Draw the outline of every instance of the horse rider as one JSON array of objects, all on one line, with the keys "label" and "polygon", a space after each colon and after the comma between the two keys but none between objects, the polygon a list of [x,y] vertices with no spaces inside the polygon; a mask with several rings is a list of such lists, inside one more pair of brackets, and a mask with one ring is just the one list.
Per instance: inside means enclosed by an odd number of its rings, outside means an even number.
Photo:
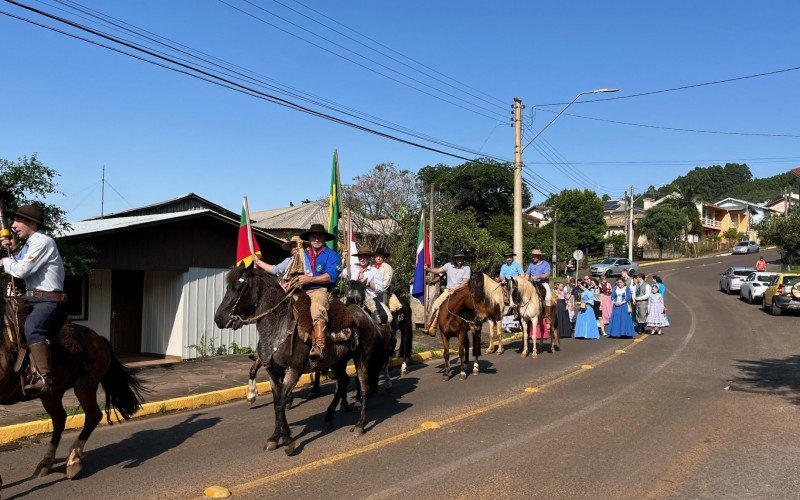
[{"label": "horse rider", "polygon": [[544,299],[546,327],[549,328],[551,323],[552,305],[552,298],[551,289],[549,285],[549,281],[551,274],[551,267],[550,263],[543,259],[543,255],[541,250],[535,248],[531,250],[531,257],[533,262],[529,264],[526,274],[526,276],[530,281],[539,283],[545,288],[545,295]]},{"label": "horse rider", "polygon": [[312,346],[308,357],[313,361],[317,360],[323,356],[326,338],[326,328],[328,320],[328,309],[331,299],[331,291],[337,283],[342,265],[340,254],[326,246],[327,241],[335,240],[336,236],[328,232],[322,224],[311,224],[310,229],[300,234],[300,240],[307,240],[310,244],[303,257],[308,261],[308,273],[297,276],[298,282],[311,300],[311,313],[313,325],[312,334]]},{"label": "horse rider", "polygon": [[303,240],[298,236],[294,236],[282,244],[282,249],[290,252],[290,256],[279,263],[274,265],[267,263],[255,256],[254,263],[255,266],[284,280],[284,289],[294,276],[290,276],[294,258],[298,256],[306,261],[304,266],[307,271],[309,267],[307,259],[302,251],[309,247],[309,242]]},{"label": "horse rider", "polygon": [[[63,291],[65,272],[61,256],[54,240],[44,232],[50,228],[44,223],[44,214],[41,208],[33,205],[24,205],[14,213],[12,228],[20,239],[25,240],[24,244],[14,257],[2,258],[2,266],[7,274],[25,280],[26,290],[25,300],[30,306],[30,311],[25,321],[24,332],[37,374],[34,380],[24,386],[25,394],[36,394],[41,397],[52,395],[51,362],[51,353],[47,336],[57,336],[66,318],[65,295]],[[1,238],[0,243],[13,251],[17,249],[12,238]]]},{"label": "horse rider", "polygon": [[428,334],[435,337],[436,333],[436,322],[439,308],[444,301],[453,293],[458,290],[468,286],[471,275],[470,267],[465,265],[466,256],[463,252],[458,252],[453,255],[454,264],[449,262],[440,267],[436,268],[425,267],[425,271],[436,274],[446,273],[447,278],[446,289],[432,304],[432,313],[430,322],[426,329]]},{"label": "horse rider", "polygon": [[380,301],[387,305],[388,305],[391,294],[391,284],[393,276],[393,268],[386,260],[392,255],[382,247],[378,247],[373,253],[374,264],[373,265],[380,275],[383,287],[383,292],[379,295]]},{"label": "horse rider", "polygon": [[350,279],[362,282],[366,288],[364,305],[373,318],[377,319],[379,324],[387,324],[388,318],[386,311],[383,307],[376,304],[377,296],[384,291],[384,289],[380,272],[372,264],[373,251],[369,246],[361,246],[353,256],[356,260],[351,264],[350,269],[343,271],[342,275]]},{"label": "horse rider", "polygon": [[513,289],[515,286],[515,279],[524,273],[521,265],[518,262],[514,261],[515,253],[511,251],[507,251],[503,255],[505,259],[505,263],[501,266],[498,280],[504,287],[504,293],[507,304],[513,308],[514,304],[513,297]]}]

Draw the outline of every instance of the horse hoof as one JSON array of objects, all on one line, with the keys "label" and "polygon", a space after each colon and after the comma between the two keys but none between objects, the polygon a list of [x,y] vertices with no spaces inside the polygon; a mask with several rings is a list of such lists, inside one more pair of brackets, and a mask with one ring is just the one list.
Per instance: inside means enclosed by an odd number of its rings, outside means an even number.
[{"label": "horse hoof", "polygon": [[277,441],[271,440],[270,439],[264,447],[264,451],[273,451],[277,449],[278,445]]},{"label": "horse hoof", "polygon": [[466,378],[466,373],[462,372],[459,375],[459,380],[465,380]]},{"label": "horse hoof", "polygon": [[284,451],[287,456],[290,456],[294,453],[295,449],[295,444],[294,440],[289,439],[288,441],[284,441]]},{"label": "horse hoof", "polygon": [[502,355],[504,352],[504,350],[499,350],[495,353],[498,355]]},{"label": "horse hoof", "polygon": [[256,399],[254,398],[250,399],[249,397],[247,400],[249,406],[251,406],[255,403]]},{"label": "horse hoof", "polygon": [[448,375],[444,375],[442,378],[442,381],[446,381],[445,382],[450,380],[450,377]]},{"label": "horse hoof", "polygon": [[408,373],[407,369],[403,369],[402,371],[401,369],[400,375],[402,376],[406,376]]},{"label": "horse hoof", "polygon": [[364,430],[362,427],[358,426],[356,426],[355,428],[354,426],[353,432],[354,436],[359,437],[363,436],[364,432]]},{"label": "horse hoof", "polygon": [[50,466],[46,465],[38,465],[34,473],[34,476],[43,477],[44,477],[50,474]]},{"label": "horse hoof", "polygon": [[527,357],[528,353],[526,352],[522,352],[521,355],[522,359],[523,358]]},{"label": "horse hoof", "polygon": [[72,479],[81,471],[82,467],[82,463],[80,459],[77,459],[73,462],[67,464],[66,471],[66,476],[68,479]]}]

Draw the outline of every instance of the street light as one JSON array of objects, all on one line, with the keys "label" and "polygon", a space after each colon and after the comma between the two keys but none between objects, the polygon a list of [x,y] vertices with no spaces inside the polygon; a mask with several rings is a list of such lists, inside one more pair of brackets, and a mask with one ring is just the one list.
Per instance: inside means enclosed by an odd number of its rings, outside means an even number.
[{"label": "street light", "polygon": [[522,152],[541,135],[554,121],[560,117],[563,113],[583,95],[601,93],[612,93],[620,91],[616,88],[602,88],[596,90],[581,92],[570,102],[554,117],[522,148]]},{"label": "street light", "polygon": [[522,215],[522,152],[532,143],[557,119],[573,104],[583,95],[601,93],[611,93],[616,92],[620,89],[614,88],[603,88],[579,93],[554,117],[522,148],[521,117],[522,103],[520,99],[514,98],[515,151],[514,188],[514,238],[513,247],[519,263],[522,264],[522,232],[523,228]]}]

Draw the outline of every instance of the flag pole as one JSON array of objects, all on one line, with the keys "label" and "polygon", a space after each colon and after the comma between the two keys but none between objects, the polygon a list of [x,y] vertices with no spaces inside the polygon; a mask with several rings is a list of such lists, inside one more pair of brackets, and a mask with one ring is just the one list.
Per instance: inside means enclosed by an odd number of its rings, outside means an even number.
[{"label": "flag pole", "polygon": [[347,258],[345,264],[346,268],[350,273],[350,265],[352,256],[350,254],[351,249],[350,247],[350,243],[352,240],[351,215],[351,210],[349,207],[347,211],[347,216],[346,237],[345,248],[347,252]]},{"label": "flag pole", "polygon": [[247,229],[248,243],[249,247],[253,260],[257,259],[256,258],[254,247],[252,230],[250,216],[248,201],[247,196],[243,196],[243,204],[245,211],[246,223]]}]

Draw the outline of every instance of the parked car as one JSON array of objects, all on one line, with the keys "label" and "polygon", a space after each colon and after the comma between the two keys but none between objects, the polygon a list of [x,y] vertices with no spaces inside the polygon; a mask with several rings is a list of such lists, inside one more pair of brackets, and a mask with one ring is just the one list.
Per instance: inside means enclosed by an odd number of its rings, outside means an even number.
[{"label": "parked car", "polygon": [[731,267],[721,274],[719,285],[720,290],[730,294],[735,291],[740,290],[743,280],[756,271],[755,269],[748,267]]},{"label": "parked car", "polygon": [[740,241],[734,246],[732,250],[732,254],[740,254],[759,253],[760,249],[759,244],[755,241]]},{"label": "parked car", "polygon": [[766,289],[769,285],[772,279],[777,273],[771,272],[753,272],[742,282],[740,290],[740,298],[752,304],[757,300],[761,300]]},{"label": "parked car", "polygon": [[620,275],[623,269],[628,270],[629,274],[635,274],[638,270],[638,264],[629,260],[626,258],[607,258],[599,262],[590,266],[590,273],[597,276],[602,275],[609,277],[613,275]]},{"label": "parked car", "polygon": [[762,307],[765,311],[769,311],[776,316],[781,314],[785,311],[791,310],[795,311],[800,310],[800,274],[792,273],[778,273],[773,278],[763,296]]}]

